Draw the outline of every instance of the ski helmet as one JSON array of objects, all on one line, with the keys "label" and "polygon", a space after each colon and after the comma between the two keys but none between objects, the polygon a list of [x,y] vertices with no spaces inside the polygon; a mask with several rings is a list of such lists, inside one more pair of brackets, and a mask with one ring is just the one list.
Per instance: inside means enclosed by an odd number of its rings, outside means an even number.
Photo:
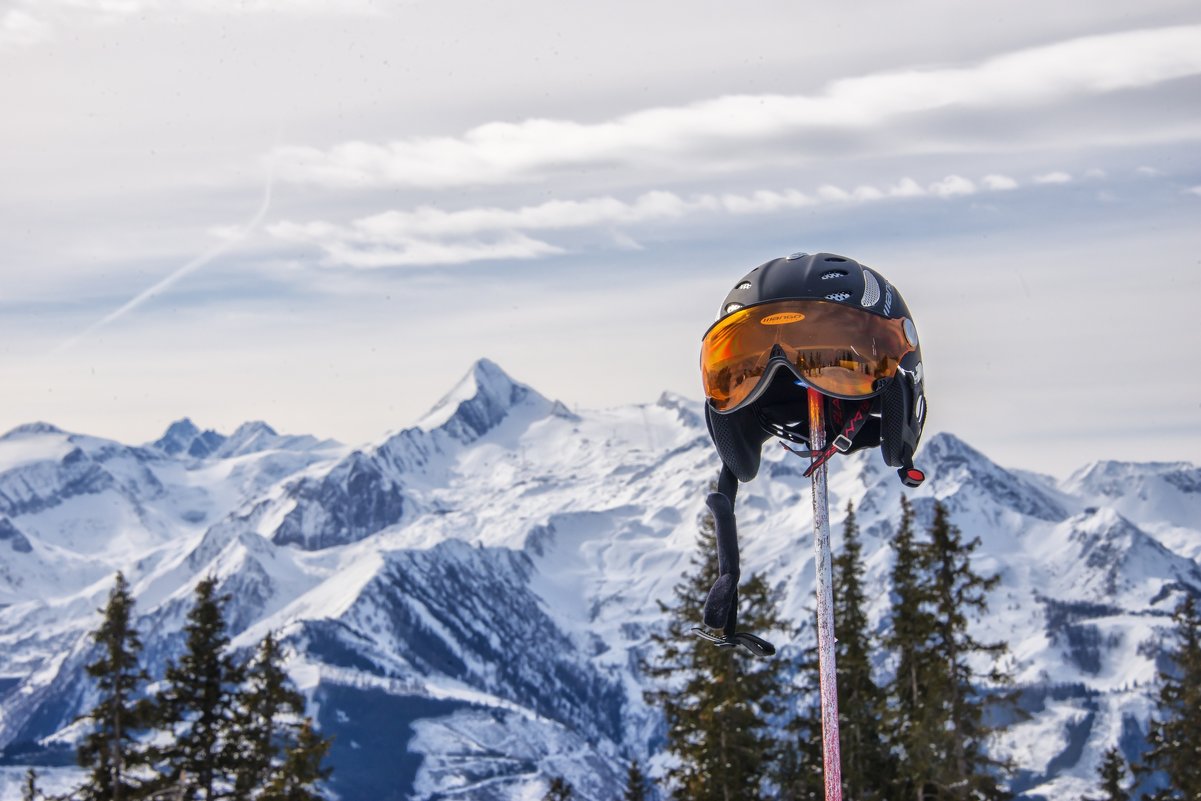
[{"label": "ski helmet", "polygon": [[[722,302],[717,319],[702,338],[701,368],[706,397],[707,427],[722,462],[740,482],[751,481],[759,471],[762,444],[773,436],[804,443],[808,441],[807,386],[812,386],[826,397],[826,439],[844,453],[879,445],[885,462],[896,468],[903,482],[914,487],[923,479],[912,463],[926,418],[922,361],[916,326],[900,293],[878,272],[842,255],[797,253],[762,264],[740,279]],[[856,403],[863,414],[857,427],[840,427],[844,409]]]}]

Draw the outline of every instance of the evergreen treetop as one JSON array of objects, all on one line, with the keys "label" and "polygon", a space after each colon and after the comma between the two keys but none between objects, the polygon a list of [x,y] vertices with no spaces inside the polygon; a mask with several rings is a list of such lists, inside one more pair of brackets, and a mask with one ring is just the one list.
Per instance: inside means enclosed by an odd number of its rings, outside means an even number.
[{"label": "evergreen treetop", "polygon": [[888,687],[889,711],[886,720],[890,743],[900,757],[893,793],[894,798],[923,799],[924,784],[937,758],[935,744],[931,742],[932,708],[927,702],[927,689],[932,679],[930,674],[934,667],[932,640],[937,623],[930,607],[932,599],[931,589],[924,573],[923,552],[916,539],[912,506],[902,495],[900,524],[891,544],[895,554],[891,577],[891,624],[884,643],[896,656],[896,671]]},{"label": "evergreen treetop", "polygon": [[637,759],[633,759],[628,767],[626,785],[623,796],[621,801],[647,801],[646,778]]},{"label": "evergreen treetop", "polygon": [[[674,605],[659,604],[669,621],[666,632],[652,634],[651,639],[657,655],[642,666],[649,677],[659,681],[657,688],[646,693],[647,701],[663,710],[668,729],[666,747],[679,761],[666,772],[675,798],[702,801],[757,797],[779,746],[771,722],[781,710],[783,660],[759,660],[740,648],[719,648],[695,636],[690,629],[702,618],[703,599],[717,576],[713,520],[707,514],[702,517],[690,570],[674,588]],[[757,574],[742,582],[740,619],[755,632],[785,629],[776,609],[775,595]]]},{"label": "evergreen treetop", "polygon": [[798,627],[797,641],[801,648],[790,669],[796,673],[786,680],[786,686],[793,690],[789,699],[790,713],[783,727],[783,733],[775,762],[771,771],[777,801],[825,801],[823,751],[823,725],[820,700],[819,662],[816,644],[816,610],[809,608],[809,623]]},{"label": "evergreen treetop", "polygon": [[1131,801],[1130,795],[1124,786],[1126,779],[1126,762],[1118,748],[1111,746],[1105,753],[1101,764],[1098,770],[1098,775],[1101,780],[1101,795],[1097,797],[1084,799],[1084,801]]},{"label": "evergreen treetop", "polygon": [[316,731],[311,718],[306,718],[300,726],[295,744],[288,749],[282,766],[275,773],[257,801],[321,801],[322,797],[316,790],[316,785],[330,776],[333,768],[321,767],[332,743],[331,739],[323,737]]},{"label": "evergreen treetop", "polygon": [[833,560],[834,584],[835,653],[836,657],[843,793],[845,797],[859,801],[877,801],[886,798],[892,780],[892,756],[884,739],[882,721],[885,705],[884,693],[874,680],[871,655],[874,650],[866,609],[867,601],[863,580],[862,548],[853,503],[848,503],[844,525],[842,549]]},{"label": "evergreen treetop", "polygon": [[37,801],[44,797],[40,789],[37,784],[37,771],[32,767],[27,770],[24,781],[22,785],[22,801]]},{"label": "evergreen treetop", "polygon": [[[946,506],[936,500],[929,534],[928,567],[932,575],[933,609],[935,617],[934,645],[941,669],[936,675],[936,692],[940,694],[944,758],[931,775],[935,783],[960,798],[1000,799],[1006,797],[994,774],[1001,765],[987,755],[986,742],[993,732],[984,722],[985,701],[977,690],[979,678],[1000,685],[1008,681],[998,661],[1008,648],[1004,642],[984,643],[973,637],[969,630],[969,622],[987,611],[987,593],[1001,581],[999,574],[985,577],[975,572],[971,564],[971,557],[981,544],[979,538],[966,540],[957,526],[951,524]],[[974,673],[972,659],[979,654],[991,657],[992,669],[984,674]]]},{"label": "evergreen treetop", "polygon": [[[996,659],[1006,650],[1003,643],[980,643],[969,631],[969,621],[983,614],[987,607],[987,593],[1000,578],[980,576],[971,566],[971,556],[979,546],[979,539],[967,540],[951,522],[946,506],[935,500],[931,525],[924,540],[919,541],[913,531],[913,510],[902,497],[902,522],[893,543],[896,557],[892,573],[892,629],[885,642],[896,653],[897,671],[889,687],[890,713],[887,720],[889,739],[899,759],[892,797],[918,801],[951,799],[956,801],[1001,799],[1007,797],[995,776],[1002,766],[989,757],[984,746],[993,732],[984,722],[984,710],[988,700],[980,691],[979,678],[1003,685],[1007,680]],[[993,669],[983,676],[975,674],[971,665],[981,654],[992,658]]]},{"label": "evergreen treetop", "polygon": [[238,748],[235,772],[235,794],[242,797],[267,784],[273,770],[279,763],[301,728],[299,718],[304,711],[304,698],[294,687],[283,665],[283,657],[280,645],[274,634],[270,631],[260,643],[255,656],[245,671],[245,683],[236,697],[234,723]]},{"label": "evergreen treetop", "polygon": [[547,793],[543,797],[543,801],[569,801],[574,798],[574,789],[571,784],[561,777],[552,777]]},{"label": "evergreen treetop", "polygon": [[1196,598],[1187,594],[1174,611],[1177,645],[1168,655],[1167,665],[1159,674],[1158,709],[1150,724],[1148,738],[1148,750],[1145,754],[1143,772],[1162,771],[1170,785],[1151,795],[1152,801],[1194,801],[1201,797],[1201,616],[1198,612]]},{"label": "evergreen treetop", "polygon": [[149,758],[137,735],[148,726],[138,694],[148,678],[138,661],[142,645],[134,622],[134,601],[124,574],[117,572],[105,609],[99,610],[103,616],[101,624],[90,636],[100,651],[98,658],[86,666],[86,671],[95,681],[99,696],[97,704],[83,719],[89,721],[91,730],[82,740],[77,750],[77,759],[81,767],[88,769],[88,777],[77,793],[85,801],[107,799],[115,801],[134,797],[142,786],[144,777],[138,772],[147,765]]},{"label": "evergreen treetop", "polygon": [[229,792],[239,765],[239,746],[236,735],[238,689],[244,677],[242,668],[228,651],[229,640],[221,607],[228,598],[216,596],[216,578],[210,577],[199,582],[195,591],[195,602],[187,617],[185,651],[178,661],[167,665],[164,688],[156,700],[157,727],[166,732],[173,743],[157,750],[162,785],[181,789],[186,799],[200,798],[211,801]]}]

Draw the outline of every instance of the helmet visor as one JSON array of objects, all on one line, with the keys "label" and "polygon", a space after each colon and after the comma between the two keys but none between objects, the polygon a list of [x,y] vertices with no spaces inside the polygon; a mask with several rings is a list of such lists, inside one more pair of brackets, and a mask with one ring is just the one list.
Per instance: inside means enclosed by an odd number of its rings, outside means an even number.
[{"label": "helmet visor", "polygon": [[701,366],[704,389],[716,412],[733,411],[751,398],[773,359],[784,361],[799,377],[825,394],[846,399],[863,398],[877,394],[896,373],[900,359],[916,347],[906,334],[905,319],[890,319],[835,302],[820,300],[783,300],[746,307],[724,317],[707,330],[702,342]]}]

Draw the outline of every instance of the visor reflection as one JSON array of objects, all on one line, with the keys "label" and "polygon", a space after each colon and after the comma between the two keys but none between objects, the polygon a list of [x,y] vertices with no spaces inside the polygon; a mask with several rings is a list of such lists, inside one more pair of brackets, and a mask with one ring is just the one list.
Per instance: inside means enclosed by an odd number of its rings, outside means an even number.
[{"label": "visor reflection", "polygon": [[819,300],[776,301],[742,309],[717,322],[703,338],[701,357],[702,376],[706,394],[717,411],[731,411],[751,396],[763,377],[773,357],[787,362],[798,375],[824,393],[847,398],[867,397],[880,390],[880,383],[895,376],[899,360],[913,349],[905,336],[903,320],[886,318],[837,303]]}]

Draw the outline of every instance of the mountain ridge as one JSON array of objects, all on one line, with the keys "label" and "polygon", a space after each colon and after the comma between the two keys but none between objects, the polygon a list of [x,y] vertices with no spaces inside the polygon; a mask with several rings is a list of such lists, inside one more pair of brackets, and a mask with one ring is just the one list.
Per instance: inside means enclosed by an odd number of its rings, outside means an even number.
[{"label": "mountain ridge", "polygon": [[[0,800],[16,792],[20,759],[47,758],[78,734],[71,722],[88,699],[80,679],[91,627],[118,565],[132,582],[152,673],[178,652],[183,619],[196,581],[212,575],[233,598],[228,614],[235,647],[247,650],[269,629],[279,632],[290,654],[288,666],[323,728],[336,735],[334,789],[346,801],[379,798],[384,791],[431,799],[455,792],[497,801],[537,794],[549,775],[565,775],[584,799],[608,799],[632,756],[661,772],[661,721],[641,696],[650,632],[664,623],[658,608],[689,566],[705,492],[718,470],[698,405],[667,392],[654,403],[573,413],[482,360],[418,423],[357,449],[278,437],[251,420],[237,454],[173,454],[47,429],[18,435],[23,451],[0,451],[0,488],[37,482],[56,502],[2,517],[29,542],[28,552],[0,546]],[[998,738],[993,749],[1020,765],[1023,799],[1052,798],[1090,790],[1101,750],[1118,741],[1133,752],[1145,727],[1155,650],[1181,591],[1201,592],[1201,564],[1186,553],[1201,532],[1178,524],[1194,502],[1188,483],[1165,480],[1190,468],[1126,467],[1131,492],[1106,495],[1091,484],[1060,482],[1001,467],[952,434],[929,436],[917,456],[931,479],[910,497],[921,521],[940,499],[966,534],[983,539],[976,566],[1003,575],[977,634],[1011,641],[1018,683],[1033,715]],[[812,542],[808,487],[795,456],[766,446],[760,478],[742,488],[737,506],[746,573],[759,570],[781,591],[784,616],[800,620],[812,604]],[[829,487],[836,548],[847,501],[854,500],[862,531],[873,626],[886,625],[890,549],[902,488],[874,450],[833,460]],[[72,486],[79,464],[107,472],[111,480]],[[1168,518],[1139,496],[1140,486],[1155,488]],[[64,788],[72,773],[52,773]]]}]

